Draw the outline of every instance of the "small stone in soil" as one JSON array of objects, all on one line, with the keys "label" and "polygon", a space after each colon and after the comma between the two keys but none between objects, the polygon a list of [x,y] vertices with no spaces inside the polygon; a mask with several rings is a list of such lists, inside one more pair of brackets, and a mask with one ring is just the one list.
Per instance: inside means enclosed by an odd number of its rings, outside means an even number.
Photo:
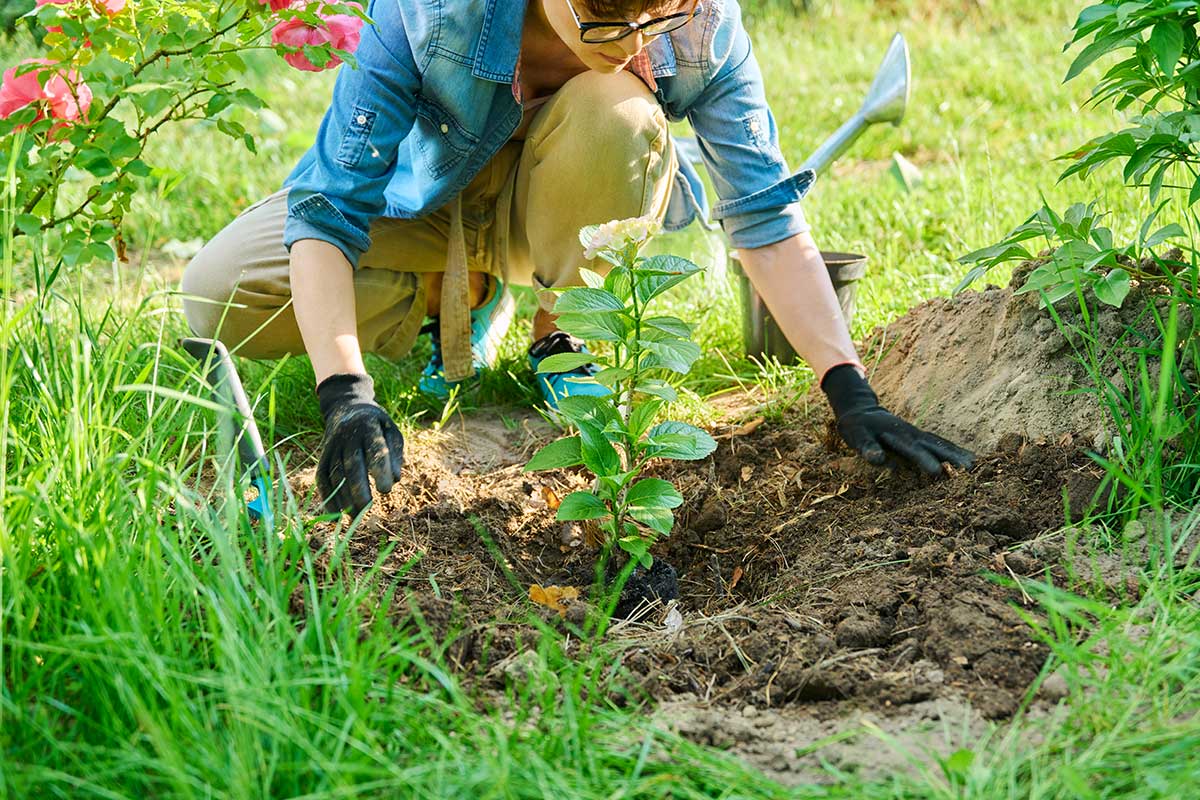
[{"label": "small stone in soil", "polygon": [[577,627],[583,627],[587,619],[589,608],[588,604],[580,600],[568,600],[566,603],[565,620],[570,624]]},{"label": "small stone in soil", "polygon": [[939,543],[935,542],[924,546],[916,548],[910,551],[910,567],[913,572],[920,575],[931,575],[947,566],[950,553],[944,546]]},{"label": "small stone in soil", "polygon": [[833,674],[827,671],[797,666],[784,667],[776,677],[773,685],[772,698],[772,705],[778,704],[782,700],[813,702],[840,699],[846,696],[847,692]]},{"label": "small stone in soil", "polygon": [[579,547],[584,544],[584,533],[583,526],[577,522],[567,522],[562,525],[560,529],[560,541],[562,547],[570,549]]},{"label": "small stone in soil", "polygon": [[1072,473],[1066,480],[1067,499],[1071,522],[1081,521],[1095,505],[1095,500],[1100,484],[1100,479],[1092,475],[1084,473]]},{"label": "small stone in soil", "polygon": [[996,448],[999,452],[1011,455],[1016,455],[1020,450],[1025,441],[1022,435],[1015,433],[1006,433],[1000,437],[999,441]]},{"label": "small stone in soil", "polygon": [[698,533],[708,533],[724,527],[727,521],[727,512],[722,502],[714,495],[709,495],[703,504],[698,515],[691,524],[692,530]]},{"label": "small stone in soil", "polygon": [[1012,552],[1004,554],[1004,560],[1008,567],[1012,569],[1015,574],[1022,575],[1029,575],[1035,572],[1038,567],[1037,561],[1029,556],[1021,552]]},{"label": "small stone in soil", "polygon": [[1038,696],[1043,699],[1050,702],[1056,702],[1067,697],[1069,693],[1069,688],[1065,679],[1062,675],[1056,672],[1047,677],[1039,689]]}]

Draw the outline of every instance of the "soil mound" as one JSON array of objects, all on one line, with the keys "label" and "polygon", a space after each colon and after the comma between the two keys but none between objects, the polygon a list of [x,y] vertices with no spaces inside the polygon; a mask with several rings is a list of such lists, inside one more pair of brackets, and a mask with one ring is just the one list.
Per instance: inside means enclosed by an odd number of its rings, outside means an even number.
[{"label": "soil mound", "polygon": [[[1016,270],[1008,286],[927,301],[887,327],[872,332],[863,348],[873,385],[885,405],[894,412],[967,447],[989,453],[1006,433],[1014,433],[1033,439],[1078,433],[1100,452],[1105,451],[1106,416],[1096,394],[1088,389],[1088,375],[1080,360],[1085,357],[1085,335],[1071,330],[1083,322],[1077,301],[1067,300],[1055,308],[1068,333],[1064,335],[1034,294],[1014,294],[1036,264],[1028,261]],[[1161,335],[1149,308],[1156,308],[1164,317],[1169,299],[1141,286],[1133,291],[1121,310],[1095,303],[1087,310],[1097,339],[1090,347],[1104,375],[1122,388],[1126,385],[1120,370],[1134,368],[1137,356],[1116,345],[1120,343],[1153,353],[1161,349]],[[1180,331],[1191,329],[1190,312],[1181,308]],[[1157,371],[1157,359],[1151,359],[1150,368]]]}]

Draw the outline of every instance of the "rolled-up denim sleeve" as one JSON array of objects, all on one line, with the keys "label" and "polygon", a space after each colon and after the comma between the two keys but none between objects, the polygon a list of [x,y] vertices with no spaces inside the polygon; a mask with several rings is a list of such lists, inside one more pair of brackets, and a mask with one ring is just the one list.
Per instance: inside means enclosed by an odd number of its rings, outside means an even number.
[{"label": "rolled-up denim sleeve", "polygon": [[[385,3],[373,4],[370,12],[377,23],[364,28],[356,55],[357,69],[343,65],[336,80],[332,101],[320,125],[315,143],[285,183],[289,190],[284,242],[289,251],[296,241],[312,238],[336,245],[355,268],[362,253],[370,247],[369,227],[385,210],[385,189],[395,168],[399,147],[412,127],[420,78],[398,14]],[[375,6],[380,6],[380,16],[375,16]]]},{"label": "rolled-up denim sleeve", "polygon": [[816,178],[809,169],[792,174],[780,149],[776,121],[766,101],[761,72],[734,3],[734,15],[722,21],[713,41],[713,76],[687,113],[719,199],[711,214],[718,219],[735,247],[750,248],[773,244],[810,229],[799,203]]}]

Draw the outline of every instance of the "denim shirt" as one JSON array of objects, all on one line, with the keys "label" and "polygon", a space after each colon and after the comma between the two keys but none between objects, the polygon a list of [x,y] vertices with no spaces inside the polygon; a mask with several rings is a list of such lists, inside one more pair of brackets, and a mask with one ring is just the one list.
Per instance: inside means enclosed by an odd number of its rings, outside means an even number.
[{"label": "denim shirt", "polygon": [[[514,133],[523,114],[511,88],[520,48],[526,0],[372,0],[368,12],[376,24],[364,28],[357,55],[358,69],[342,67],[315,142],[283,184],[290,189],[284,237],[287,248],[300,239],[318,239],[337,245],[353,266],[370,244],[369,227],[377,217],[414,218],[436,211],[457,196]],[[700,14],[682,28],[652,40],[647,47],[657,85],[656,98],[670,121],[688,120],[695,131],[701,156],[719,196],[711,215],[720,221],[735,247],[752,248],[777,242],[809,229],[798,203],[815,179],[808,169],[791,175],[780,150],[775,120],[765,100],[762,78],[736,0],[705,0]],[[665,227],[675,231],[688,225],[705,207],[695,169],[681,154],[679,172],[674,176]]]}]

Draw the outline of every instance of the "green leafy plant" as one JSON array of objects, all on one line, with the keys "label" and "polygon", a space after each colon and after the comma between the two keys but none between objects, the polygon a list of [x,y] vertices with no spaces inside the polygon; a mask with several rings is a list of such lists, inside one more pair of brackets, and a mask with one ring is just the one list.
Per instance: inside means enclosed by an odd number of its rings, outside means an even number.
[{"label": "green leafy plant", "polygon": [[1143,0],[1139,2],[1103,3],[1085,7],[1075,24],[1073,37],[1066,47],[1083,45],[1064,79],[1070,81],[1108,55],[1120,58],[1109,66],[1091,93],[1091,104],[1110,104],[1118,111],[1137,109],[1132,126],[1098,137],[1062,158],[1075,162],[1061,176],[1086,175],[1111,162],[1123,163],[1123,177],[1128,183],[1148,186],[1151,203],[1155,203],[1165,185],[1188,190],[1188,205],[1200,200],[1200,42],[1196,33],[1200,18],[1200,3],[1195,0]]},{"label": "green leafy plant", "polygon": [[1200,199],[1200,42],[1196,31],[1200,18],[1200,0],[1143,0],[1136,2],[1094,4],[1083,9],[1075,24],[1074,35],[1065,48],[1083,45],[1064,78],[1070,81],[1105,57],[1119,55],[1092,90],[1090,104],[1110,104],[1116,111],[1139,110],[1130,127],[1102,135],[1060,158],[1072,162],[1060,177],[1060,181],[1076,175],[1083,177],[1112,162],[1123,162],[1125,182],[1147,188],[1150,202],[1158,205],[1142,224],[1137,242],[1124,247],[1114,247],[1112,231],[1102,225],[1094,203],[1073,205],[1061,216],[1046,204],[999,243],[961,257],[960,263],[974,265],[953,292],[958,294],[1000,263],[1036,258],[1023,243],[1044,238],[1050,249],[1045,262],[1034,268],[1020,292],[1039,292],[1045,306],[1087,289],[1103,303],[1120,307],[1128,293],[1132,280],[1163,280],[1163,270],[1138,272],[1143,253],[1156,260],[1148,250],[1187,233],[1176,223],[1153,229],[1154,223],[1169,200],[1158,200],[1164,189],[1186,191],[1188,206]]},{"label": "green leafy plant", "polygon": [[525,466],[530,471],[584,466],[595,478],[592,491],[577,491],[564,498],[558,510],[559,521],[596,521],[604,535],[606,550],[615,543],[646,568],[653,564],[649,550],[656,539],[672,532],[675,510],[684,499],[668,480],[640,477],[654,459],[699,460],[714,452],[717,443],[705,431],[678,421],[658,421],[665,404],[678,399],[668,377],[687,373],[702,351],[691,339],[692,326],[673,316],[650,316],[651,302],[701,269],[691,261],[671,255],[639,256],[639,252],[655,231],[653,222],[639,218],[586,227],[579,235],[588,255],[601,258],[612,266],[605,278],[589,269],[582,272],[586,286],[565,289],[555,305],[559,328],[573,335],[610,344],[612,354],[567,353],[549,356],[538,365],[541,373],[570,371],[590,362],[602,368],[594,378],[610,390],[607,396],[574,396],[561,399],[557,413],[577,432],[543,447]]},{"label": "green leafy plant", "polygon": [[237,116],[263,108],[264,100],[239,83],[249,68],[243,56],[252,50],[273,49],[295,68],[313,71],[332,67],[352,58],[366,17],[357,3],[293,2],[286,0],[223,0],[214,4],[192,0],[39,0],[29,13],[46,32],[39,57],[0,65],[0,145],[5,151],[19,142],[15,199],[17,211],[10,233],[34,235],[54,230],[59,236],[59,256],[67,266],[98,260],[110,261],[122,255],[121,223],[138,188],[155,177],[154,165],[143,159],[148,141],[167,124],[204,120],[253,151],[256,144]]},{"label": "green leafy plant", "polygon": [[[1037,292],[1058,328],[1076,348],[1076,357],[1089,373],[1091,388],[1117,431],[1105,456],[1095,456],[1122,491],[1108,494],[1107,511],[1134,514],[1145,505],[1160,509],[1166,500],[1188,504],[1196,497],[1196,403],[1194,362],[1196,350],[1197,273],[1194,234],[1179,224],[1157,222],[1166,207],[1185,211],[1200,199],[1200,3],[1196,0],[1144,0],[1090,5],[1079,16],[1068,48],[1082,46],[1065,76],[1069,81],[1102,64],[1104,71],[1092,91],[1089,103],[1131,113],[1131,125],[1102,135],[1060,158],[1070,163],[1060,178],[1085,177],[1106,166],[1121,165],[1126,184],[1144,190],[1154,210],[1144,219],[1132,243],[1118,247],[1095,202],[1074,205],[1060,215],[1046,204],[998,243],[960,258],[972,267],[954,292],[960,292],[997,265],[1018,260],[1033,262],[1019,293]],[[1155,291],[1139,295],[1137,314],[1155,321],[1149,335],[1129,326],[1115,343],[1093,336],[1094,319],[1087,294],[1112,307],[1124,304],[1134,284],[1153,284]],[[1078,305],[1058,310],[1055,303],[1073,297]],[[1180,238],[1179,249],[1162,254],[1162,247]],[[1111,358],[1115,348],[1127,354],[1123,361]],[[1031,246],[1043,240],[1046,248]]]},{"label": "green leafy plant", "polygon": [[[1150,257],[1156,267],[1153,271],[1142,269],[1143,253],[1187,233],[1179,224],[1173,223],[1154,229],[1157,211],[1142,223],[1137,242],[1123,247],[1116,247],[1111,229],[1101,224],[1105,215],[1098,212],[1094,203],[1073,205],[1062,215],[1046,204],[999,243],[962,256],[960,263],[975,264],[954,290],[957,295],[994,267],[1007,262],[1041,259],[1017,294],[1039,292],[1043,308],[1075,295],[1077,291],[1089,291],[1102,303],[1119,308],[1129,293],[1132,281],[1163,281],[1175,268],[1185,266]],[[1028,243],[1044,240],[1048,249],[1030,250]]]}]

